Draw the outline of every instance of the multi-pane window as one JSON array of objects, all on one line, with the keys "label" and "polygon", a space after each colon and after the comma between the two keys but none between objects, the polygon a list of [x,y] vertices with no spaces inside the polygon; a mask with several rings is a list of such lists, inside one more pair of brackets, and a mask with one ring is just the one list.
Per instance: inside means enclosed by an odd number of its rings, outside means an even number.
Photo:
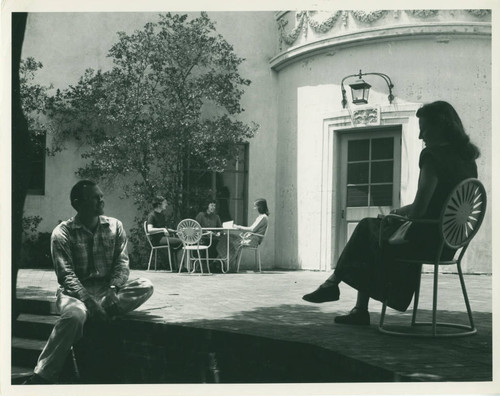
[{"label": "multi-pane window", "polygon": [[33,148],[31,160],[30,177],[28,187],[28,194],[35,195],[45,195],[45,172],[46,150],[46,135],[38,135],[33,138]]},{"label": "multi-pane window", "polygon": [[220,173],[198,168],[189,170],[187,192],[191,207],[193,207],[193,216],[197,211],[205,209],[202,207],[208,198],[216,199],[217,205],[217,211],[222,221],[234,220],[238,224],[246,224],[248,200],[248,144],[243,144],[238,147],[238,155],[236,160],[228,164],[224,172]]},{"label": "multi-pane window", "polygon": [[394,140],[391,136],[386,138],[379,138],[356,140],[350,140],[348,144],[347,167],[347,207],[392,206],[393,192],[394,156]]}]

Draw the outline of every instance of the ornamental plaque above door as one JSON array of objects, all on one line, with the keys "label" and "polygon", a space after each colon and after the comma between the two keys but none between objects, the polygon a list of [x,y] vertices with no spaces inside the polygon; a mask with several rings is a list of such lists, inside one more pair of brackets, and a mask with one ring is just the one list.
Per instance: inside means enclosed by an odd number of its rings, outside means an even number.
[{"label": "ornamental plaque above door", "polygon": [[351,115],[352,123],[354,127],[362,126],[375,125],[380,125],[380,106],[364,106],[363,108],[359,108],[353,109]]}]

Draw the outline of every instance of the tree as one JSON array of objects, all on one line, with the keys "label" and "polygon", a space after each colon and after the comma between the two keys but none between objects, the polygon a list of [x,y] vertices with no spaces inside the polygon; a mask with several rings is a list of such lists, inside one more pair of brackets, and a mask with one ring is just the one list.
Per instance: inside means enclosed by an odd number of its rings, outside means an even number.
[{"label": "tree", "polygon": [[175,218],[179,219],[186,210],[185,181],[187,169],[195,163],[220,172],[236,155],[238,145],[253,137],[258,127],[255,123],[248,126],[235,118],[243,110],[240,105],[244,87],[251,83],[239,75],[238,67],[244,60],[235,54],[232,46],[220,35],[216,33],[215,26],[205,12],[192,20],[186,15],[167,14],[159,16],[158,23],[149,23],[132,34],[118,33],[118,40],[109,51],[114,66],[108,71],[88,69],[75,86],[57,94],[51,104],[51,113],[62,135],[72,135],[86,143],[82,156],[88,160],[87,165],[77,171],[79,175],[121,187],[124,197],[132,197],[138,210],[136,236],[142,235],[141,225],[152,197],[159,193],[165,196],[173,206]]},{"label": "tree", "polygon": [[[37,71],[43,68],[43,64],[30,57],[20,61],[19,73],[20,79],[20,96],[21,104],[28,126],[30,139],[34,150],[34,155],[40,155],[40,151],[45,150],[45,145],[42,138],[54,132],[46,117],[47,112],[51,98],[49,92],[53,85],[47,86],[35,83]],[[62,149],[61,145],[56,141],[45,151],[49,155],[53,155]]]}]

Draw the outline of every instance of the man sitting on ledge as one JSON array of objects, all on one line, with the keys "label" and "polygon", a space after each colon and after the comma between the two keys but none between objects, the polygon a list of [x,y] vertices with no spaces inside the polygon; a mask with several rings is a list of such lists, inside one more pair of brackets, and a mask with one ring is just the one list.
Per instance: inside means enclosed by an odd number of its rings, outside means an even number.
[{"label": "man sitting on ledge", "polygon": [[24,384],[48,384],[57,382],[67,356],[75,342],[82,337],[84,324],[88,318],[96,320],[108,320],[137,308],[150,298],[153,292],[153,285],[148,279],[128,280],[130,270],[127,249],[127,239],[122,223],[115,218],[103,216],[104,201],[102,192],[95,182],[83,180],[75,184],[70,193],[71,206],[77,211],[77,215],[59,224],[52,232],[51,243],[52,258],[60,287],[57,292],[56,306],[60,316],[39,358],[33,374]]}]

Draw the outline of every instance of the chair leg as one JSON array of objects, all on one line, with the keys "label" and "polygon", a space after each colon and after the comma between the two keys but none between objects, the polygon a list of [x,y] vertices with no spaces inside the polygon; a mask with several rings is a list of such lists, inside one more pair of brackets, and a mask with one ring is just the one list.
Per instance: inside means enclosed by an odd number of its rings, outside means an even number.
[{"label": "chair leg", "polygon": [[238,258],[237,265],[237,271],[235,272],[239,272],[240,264],[242,256],[242,253],[244,249],[242,248],[238,248],[237,254]]},{"label": "chair leg", "polygon": [[261,259],[260,250],[258,247],[257,250],[258,260],[259,272],[262,272],[261,265]]},{"label": "chair leg", "polygon": [[149,272],[150,268],[151,263],[154,250],[153,247],[151,250],[149,259],[148,264],[147,270],[148,270]]},{"label": "chair leg", "polygon": [[418,309],[419,298],[421,283],[421,268],[419,274],[415,291],[414,300],[414,305],[413,309],[411,325],[414,326],[416,322],[417,311]]},{"label": "chair leg", "polygon": [[[197,250],[198,260],[200,267],[200,271],[202,275],[203,273],[203,265],[200,252],[201,251]],[[194,273],[196,269],[196,258],[194,264],[193,273]]]},{"label": "chair leg", "polygon": [[457,268],[461,285],[462,291],[464,298],[465,303],[468,314],[471,330],[475,330],[475,327],[472,315],[472,313],[467,293],[464,280],[463,275],[461,268],[461,264],[459,260],[457,263]]},{"label": "chair leg", "polygon": [[181,273],[182,267],[184,263],[184,259],[185,253],[186,252],[183,248],[183,252],[181,257],[181,261],[179,265],[179,268],[178,273]]},{"label": "chair leg", "polygon": [[387,304],[387,299],[384,299],[381,313],[379,325],[379,329],[383,329],[383,326],[386,312]]},{"label": "chair leg", "polygon": [[156,248],[155,250],[155,271],[157,271],[157,254],[158,250]]},{"label": "chair leg", "polygon": [[437,303],[438,281],[439,267],[437,263],[435,263],[434,268],[434,272],[433,293],[433,298],[432,319],[432,332],[433,336],[435,336],[437,332]]},{"label": "chair leg", "polygon": [[171,254],[170,247],[167,248],[168,252],[168,258],[169,262],[170,272],[173,272],[172,259]]},{"label": "chair leg", "polygon": [[207,248],[206,251],[206,258],[207,270],[210,275],[211,273],[211,271],[209,265],[210,260],[209,259],[209,253]]}]

